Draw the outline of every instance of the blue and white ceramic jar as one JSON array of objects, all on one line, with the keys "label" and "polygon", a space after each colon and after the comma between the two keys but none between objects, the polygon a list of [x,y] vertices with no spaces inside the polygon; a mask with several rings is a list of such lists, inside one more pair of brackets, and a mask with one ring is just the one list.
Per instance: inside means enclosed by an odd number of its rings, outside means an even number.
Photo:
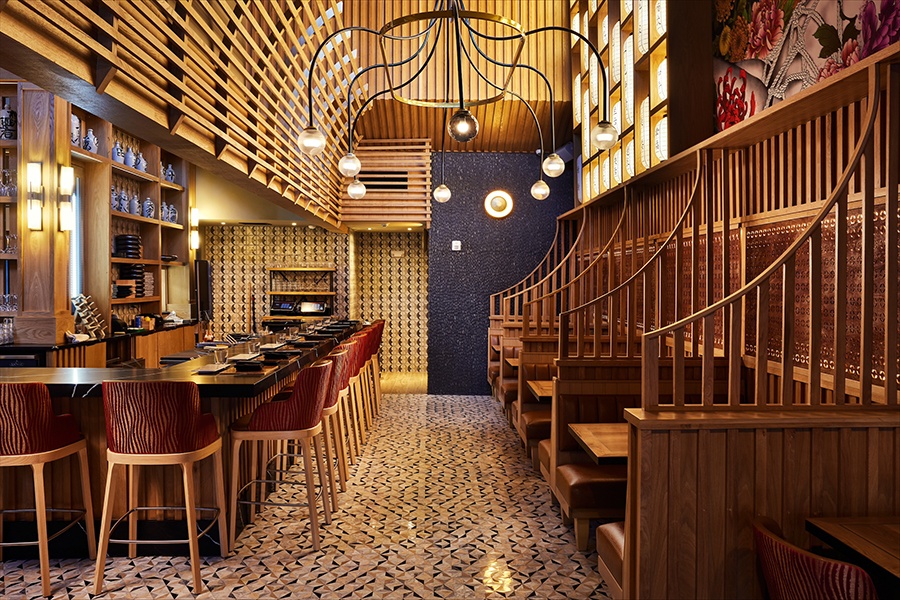
[{"label": "blue and white ceramic jar", "polygon": [[88,128],[86,133],[84,136],[82,145],[83,149],[89,152],[96,153],[98,152],[98,139],[93,132],[92,128]]},{"label": "blue and white ceramic jar", "polygon": [[125,152],[121,145],[119,141],[116,141],[111,153],[112,155],[111,157],[114,162],[121,164],[125,164]]}]

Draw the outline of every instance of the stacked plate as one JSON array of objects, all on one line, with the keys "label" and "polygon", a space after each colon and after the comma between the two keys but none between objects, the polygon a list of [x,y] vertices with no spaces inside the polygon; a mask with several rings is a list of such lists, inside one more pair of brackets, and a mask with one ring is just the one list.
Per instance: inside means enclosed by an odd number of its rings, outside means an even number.
[{"label": "stacked plate", "polygon": [[126,279],[135,280],[135,297],[144,297],[145,293],[144,272],[144,264],[123,265],[119,265],[119,279]]},{"label": "stacked plate", "polygon": [[141,253],[142,249],[141,238],[139,235],[125,234],[115,236],[115,245],[114,256],[125,258],[141,258]]}]

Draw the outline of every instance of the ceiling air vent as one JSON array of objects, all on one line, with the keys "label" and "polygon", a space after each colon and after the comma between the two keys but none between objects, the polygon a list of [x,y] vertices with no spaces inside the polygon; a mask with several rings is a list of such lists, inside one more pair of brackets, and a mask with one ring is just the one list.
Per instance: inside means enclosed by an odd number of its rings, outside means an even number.
[{"label": "ceiling air vent", "polygon": [[359,179],[366,187],[367,191],[405,191],[409,189],[409,176],[407,172],[395,172],[364,171],[359,174]]}]

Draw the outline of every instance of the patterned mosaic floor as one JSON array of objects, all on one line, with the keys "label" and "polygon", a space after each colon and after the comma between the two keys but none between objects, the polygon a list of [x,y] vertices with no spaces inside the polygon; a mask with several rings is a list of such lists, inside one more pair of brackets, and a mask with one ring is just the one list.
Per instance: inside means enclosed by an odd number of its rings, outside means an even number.
[{"label": "patterned mosaic floor", "polygon": [[[385,395],[383,411],[345,493],[341,495],[341,509],[331,525],[324,526],[322,552],[312,552],[306,521],[283,509],[270,509],[242,532],[234,555],[228,558],[208,557],[203,560],[202,575],[209,590],[199,598],[421,598],[428,599],[535,598],[543,599],[606,598],[605,587],[597,572],[596,554],[577,553],[571,528],[563,526],[539,474],[535,474],[493,399],[487,397],[486,396]],[[136,559],[112,558],[107,564],[105,598],[191,598],[189,565],[186,558],[145,556]],[[89,560],[50,560],[55,598],[88,598],[93,566]],[[9,561],[2,563],[2,598],[38,597],[41,593],[37,561]]]}]

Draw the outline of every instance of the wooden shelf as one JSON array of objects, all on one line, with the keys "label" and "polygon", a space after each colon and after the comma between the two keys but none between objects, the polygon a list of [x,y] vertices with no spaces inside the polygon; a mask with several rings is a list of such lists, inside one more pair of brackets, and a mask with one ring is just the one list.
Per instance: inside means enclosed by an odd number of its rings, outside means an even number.
[{"label": "wooden shelf", "polygon": [[333,268],[297,267],[288,267],[284,268],[267,268],[266,270],[270,272],[335,272],[337,268]]},{"label": "wooden shelf", "polygon": [[111,257],[110,262],[114,264],[134,264],[155,265],[159,265],[163,262],[158,259],[130,258],[115,257]]},{"label": "wooden shelf", "polygon": [[120,211],[116,211],[110,210],[111,215],[114,217],[128,220],[157,225],[155,224],[160,224],[160,220],[153,218],[148,218]]},{"label": "wooden shelf", "polygon": [[17,203],[17,199],[16,197],[8,196],[0,196],[0,204],[13,204]]},{"label": "wooden shelf", "polygon": [[18,253],[14,254],[10,253],[0,253],[0,261],[17,261],[19,256]]},{"label": "wooden shelf", "polygon": [[175,266],[184,266],[188,263],[181,261],[160,261],[160,264],[163,268]]},{"label": "wooden shelf", "polygon": [[111,165],[113,170],[130,177],[144,180],[150,182],[157,182],[160,180],[155,176],[150,174],[111,160]]},{"label": "wooden shelf", "polygon": [[150,296],[152,297],[132,298],[114,298],[110,300],[111,304],[115,305],[128,304],[139,304],[157,302],[161,300],[161,296]]},{"label": "wooden shelf", "polygon": [[337,292],[329,291],[267,291],[266,294],[272,296],[335,296]]},{"label": "wooden shelf", "polygon": [[98,154],[87,151],[76,146],[71,146],[71,155],[73,159],[100,164],[110,162],[110,159]]},{"label": "wooden shelf", "polygon": [[184,226],[178,223],[174,223],[163,221],[158,221],[161,227],[173,229],[178,230],[183,230]]},{"label": "wooden shelf", "polygon": [[10,140],[2,139],[4,140],[0,140],[0,148],[10,148],[12,149],[17,148],[18,140]]},{"label": "wooden shelf", "polygon": [[164,179],[160,178],[159,182],[161,187],[166,190],[171,190],[181,192],[185,190],[182,186],[172,182],[167,181]]}]

